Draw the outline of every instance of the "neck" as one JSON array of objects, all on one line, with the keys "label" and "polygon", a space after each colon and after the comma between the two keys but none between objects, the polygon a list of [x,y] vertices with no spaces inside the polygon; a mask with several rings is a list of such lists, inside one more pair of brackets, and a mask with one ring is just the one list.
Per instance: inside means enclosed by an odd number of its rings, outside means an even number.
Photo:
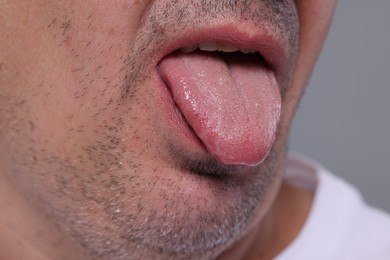
[{"label": "neck", "polygon": [[287,183],[283,183],[279,193],[272,207],[263,220],[254,228],[241,240],[220,256],[218,260],[231,260],[235,259],[262,260],[274,259],[293,242],[301,230],[309,215],[314,195],[311,192],[298,188]]}]

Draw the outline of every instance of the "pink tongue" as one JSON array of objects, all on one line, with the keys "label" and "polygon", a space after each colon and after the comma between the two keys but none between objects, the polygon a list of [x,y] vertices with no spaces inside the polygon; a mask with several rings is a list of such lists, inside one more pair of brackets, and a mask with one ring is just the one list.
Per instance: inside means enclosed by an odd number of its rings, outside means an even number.
[{"label": "pink tongue", "polygon": [[280,115],[281,101],[279,89],[273,73],[262,64],[260,60],[255,61],[244,59],[239,60],[235,59],[225,60],[215,53],[207,52],[196,52],[185,54],[178,52],[163,59],[159,66],[159,73],[166,84],[171,90],[174,100],[184,116],[210,153],[218,160],[226,164],[238,164],[252,166],[260,164],[268,154],[273,144]]}]

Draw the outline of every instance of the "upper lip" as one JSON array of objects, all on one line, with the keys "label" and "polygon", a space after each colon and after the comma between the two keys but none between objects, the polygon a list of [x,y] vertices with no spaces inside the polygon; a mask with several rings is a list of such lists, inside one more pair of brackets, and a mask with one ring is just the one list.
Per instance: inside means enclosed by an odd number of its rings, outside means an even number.
[{"label": "upper lip", "polygon": [[240,49],[247,50],[254,50],[262,55],[267,64],[274,72],[276,77],[281,73],[286,65],[287,55],[287,51],[285,46],[280,39],[277,34],[268,29],[256,27],[257,28],[251,28],[247,26],[240,26],[236,24],[230,24],[232,25],[212,26],[205,26],[201,28],[192,29],[185,32],[181,32],[179,36],[171,40],[164,45],[157,54],[157,60],[159,61],[171,53],[183,47],[194,45],[204,42],[218,42],[234,46]]}]

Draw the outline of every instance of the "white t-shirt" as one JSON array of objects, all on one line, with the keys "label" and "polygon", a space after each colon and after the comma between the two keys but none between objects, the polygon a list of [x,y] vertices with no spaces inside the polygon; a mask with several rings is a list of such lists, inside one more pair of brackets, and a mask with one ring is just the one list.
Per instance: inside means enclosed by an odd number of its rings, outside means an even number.
[{"label": "white t-shirt", "polygon": [[288,161],[286,176],[287,181],[306,189],[313,190],[315,194],[313,205],[306,223],[295,241],[275,259],[279,260],[390,260],[390,216],[382,211],[371,207],[366,204],[357,190],[343,180],[329,172],[320,165],[301,155],[292,154]]}]

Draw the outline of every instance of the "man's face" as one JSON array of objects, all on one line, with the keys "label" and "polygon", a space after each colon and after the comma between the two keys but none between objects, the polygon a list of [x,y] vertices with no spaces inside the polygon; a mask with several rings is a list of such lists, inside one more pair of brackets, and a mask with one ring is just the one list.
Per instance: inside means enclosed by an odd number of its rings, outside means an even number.
[{"label": "man's face", "polygon": [[[92,255],[121,259],[152,255],[214,257],[244,235],[251,226],[262,220],[275,198],[281,182],[288,132],[294,112],[328,28],[334,1],[277,0],[175,0],[57,1],[41,0],[31,3],[12,1],[2,4],[0,50],[0,171],[31,204],[56,222]],[[204,50],[212,48],[227,51],[233,47],[242,50],[234,54]],[[242,54],[249,50],[261,54]]]}]

